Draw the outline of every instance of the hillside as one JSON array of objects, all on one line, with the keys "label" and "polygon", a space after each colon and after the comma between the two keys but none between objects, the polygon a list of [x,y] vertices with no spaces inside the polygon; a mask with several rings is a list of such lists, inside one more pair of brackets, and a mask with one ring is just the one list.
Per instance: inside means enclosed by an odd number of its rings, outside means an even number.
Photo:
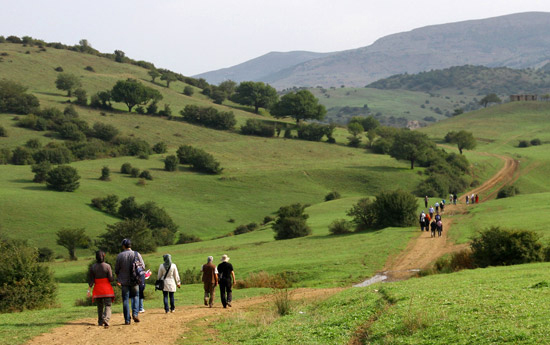
[{"label": "hillside", "polygon": [[[550,28],[550,14],[541,12],[528,12],[492,18],[429,26],[380,38],[370,46],[334,53],[324,57],[312,59],[292,66],[286,66],[262,78],[261,81],[267,82],[280,89],[298,86],[314,87],[318,86],[329,87],[349,86],[362,87],[379,79],[402,73],[412,73],[465,65],[463,64],[516,68],[541,67],[547,63],[550,50],[550,38],[545,34]],[[240,70],[246,69],[247,62],[239,65]],[[230,73],[235,69],[229,68],[222,73]],[[242,79],[236,72],[234,78]],[[255,58],[254,64],[261,63]]]}]

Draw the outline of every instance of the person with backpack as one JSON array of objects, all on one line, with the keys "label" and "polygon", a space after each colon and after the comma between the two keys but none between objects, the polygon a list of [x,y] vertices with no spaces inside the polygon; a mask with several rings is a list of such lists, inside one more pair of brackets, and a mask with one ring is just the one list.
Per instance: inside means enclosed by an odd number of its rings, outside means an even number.
[{"label": "person with backpack", "polygon": [[435,232],[437,228],[437,224],[435,220],[435,219],[431,221],[430,227],[431,233],[431,237],[435,237]]},{"label": "person with backpack", "polygon": [[217,268],[213,263],[213,257],[208,255],[207,263],[203,265],[201,269],[202,275],[202,279],[204,286],[204,305],[213,308],[214,295],[215,289],[218,284],[218,272]]},{"label": "person with backpack", "polygon": [[440,205],[442,214],[444,211],[445,205],[445,201],[446,200],[442,199]]},{"label": "person with backpack", "polygon": [[108,329],[111,316],[111,307],[115,297],[111,282],[114,280],[111,267],[108,263],[105,263],[105,253],[102,251],[96,251],[96,262],[90,268],[88,274],[88,283],[89,287],[88,292],[88,297],[90,294],[90,290],[93,286],[92,301],[97,303],[98,325]]},{"label": "person with backpack", "polygon": [[436,225],[437,227],[438,237],[441,237],[443,229],[443,225],[441,220],[440,220],[438,221],[437,221]]},{"label": "person with backpack", "polygon": [[434,215],[434,211],[435,212],[433,207],[430,207],[429,209],[429,213],[430,219],[432,219]]},{"label": "person with backpack", "polygon": [[[181,287],[181,283],[180,278],[177,267],[174,263],[172,263],[170,254],[164,254],[163,257],[164,263],[159,266],[158,274],[158,278],[162,277],[163,283],[163,297],[165,313],[171,312],[172,314],[175,310],[174,294],[176,291],[176,287],[179,288]],[[170,300],[170,306],[168,303],[168,297]]]},{"label": "person with backpack", "polygon": [[[122,252],[118,254],[115,266],[115,272],[117,276],[117,285],[121,287],[122,291],[123,307],[123,312],[126,325],[130,325],[132,318],[136,323],[140,322],[139,315],[139,289],[140,277],[144,272],[145,265],[141,255],[137,252],[131,249],[131,239],[124,239],[122,242]],[[131,313],[130,310],[130,300],[131,302]]]},{"label": "person with backpack", "polygon": [[427,216],[426,214],[425,219],[425,221],[424,226],[427,232],[429,231],[431,219],[428,214]]},{"label": "person with backpack", "polygon": [[421,213],[419,221],[420,225],[421,231],[424,231],[426,216],[425,212],[423,210],[422,213]]},{"label": "person with backpack", "polygon": [[225,254],[224,254],[221,259],[222,262],[217,266],[218,274],[218,280],[220,288],[220,292],[223,308],[231,307],[232,297],[232,287],[235,282],[235,276],[232,264],[228,262],[230,258]]},{"label": "person with backpack", "polygon": [[436,222],[441,221],[441,216],[438,212],[435,216],[435,220]]},{"label": "person with backpack", "polygon": [[435,208],[435,212],[438,213],[439,211],[439,206],[440,206],[438,202],[437,202],[434,204]]}]

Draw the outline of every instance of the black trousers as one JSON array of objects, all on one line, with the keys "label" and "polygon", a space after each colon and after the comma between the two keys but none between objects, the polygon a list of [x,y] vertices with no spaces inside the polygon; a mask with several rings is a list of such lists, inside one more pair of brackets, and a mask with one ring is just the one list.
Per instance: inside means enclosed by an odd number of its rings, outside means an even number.
[{"label": "black trousers", "polygon": [[232,299],[232,290],[231,281],[220,280],[219,282],[221,299],[224,309],[227,305],[227,303],[231,303]]}]

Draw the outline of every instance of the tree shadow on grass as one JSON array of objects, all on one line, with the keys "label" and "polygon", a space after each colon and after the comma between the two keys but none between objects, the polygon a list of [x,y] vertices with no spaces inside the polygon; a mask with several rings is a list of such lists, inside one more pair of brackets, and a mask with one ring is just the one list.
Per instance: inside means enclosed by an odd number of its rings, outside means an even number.
[{"label": "tree shadow on grass", "polygon": [[46,186],[42,185],[37,185],[39,186],[30,186],[24,187],[21,189],[30,190],[35,190],[46,191],[48,190]]},{"label": "tree shadow on grass", "polygon": [[395,172],[400,172],[407,171],[411,170],[410,167],[398,167],[378,166],[346,166],[346,168],[355,169],[360,169],[373,172],[382,172],[386,173]]},{"label": "tree shadow on grass", "polygon": [[36,91],[35,93],[49,96],[64,97],[66,98],[66,94],[56,93],[50,92]]},{"label": "tree shadow on grass", "polygon": [[28,183],[32,183],[32,180],[24,179],[13,179],[15,180],[11,180],[8,182],[17,183],[23,183],[27,184]]}]

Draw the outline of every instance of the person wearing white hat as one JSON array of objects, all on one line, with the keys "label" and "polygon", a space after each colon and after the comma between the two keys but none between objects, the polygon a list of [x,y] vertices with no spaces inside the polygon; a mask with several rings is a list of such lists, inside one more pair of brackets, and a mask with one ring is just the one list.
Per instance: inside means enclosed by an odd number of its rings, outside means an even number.
[{"label": "person wearing white hat", "polygon": [[232,287],[235,282],[235,276],[232,264],[228,262],[230,258],[225,254],[224,254],[221,259],[222,262],[217,266],[218,274],[218,280],[220,288],[220,292],[222,304],[224,308],[231,307],[232,297]]}]

